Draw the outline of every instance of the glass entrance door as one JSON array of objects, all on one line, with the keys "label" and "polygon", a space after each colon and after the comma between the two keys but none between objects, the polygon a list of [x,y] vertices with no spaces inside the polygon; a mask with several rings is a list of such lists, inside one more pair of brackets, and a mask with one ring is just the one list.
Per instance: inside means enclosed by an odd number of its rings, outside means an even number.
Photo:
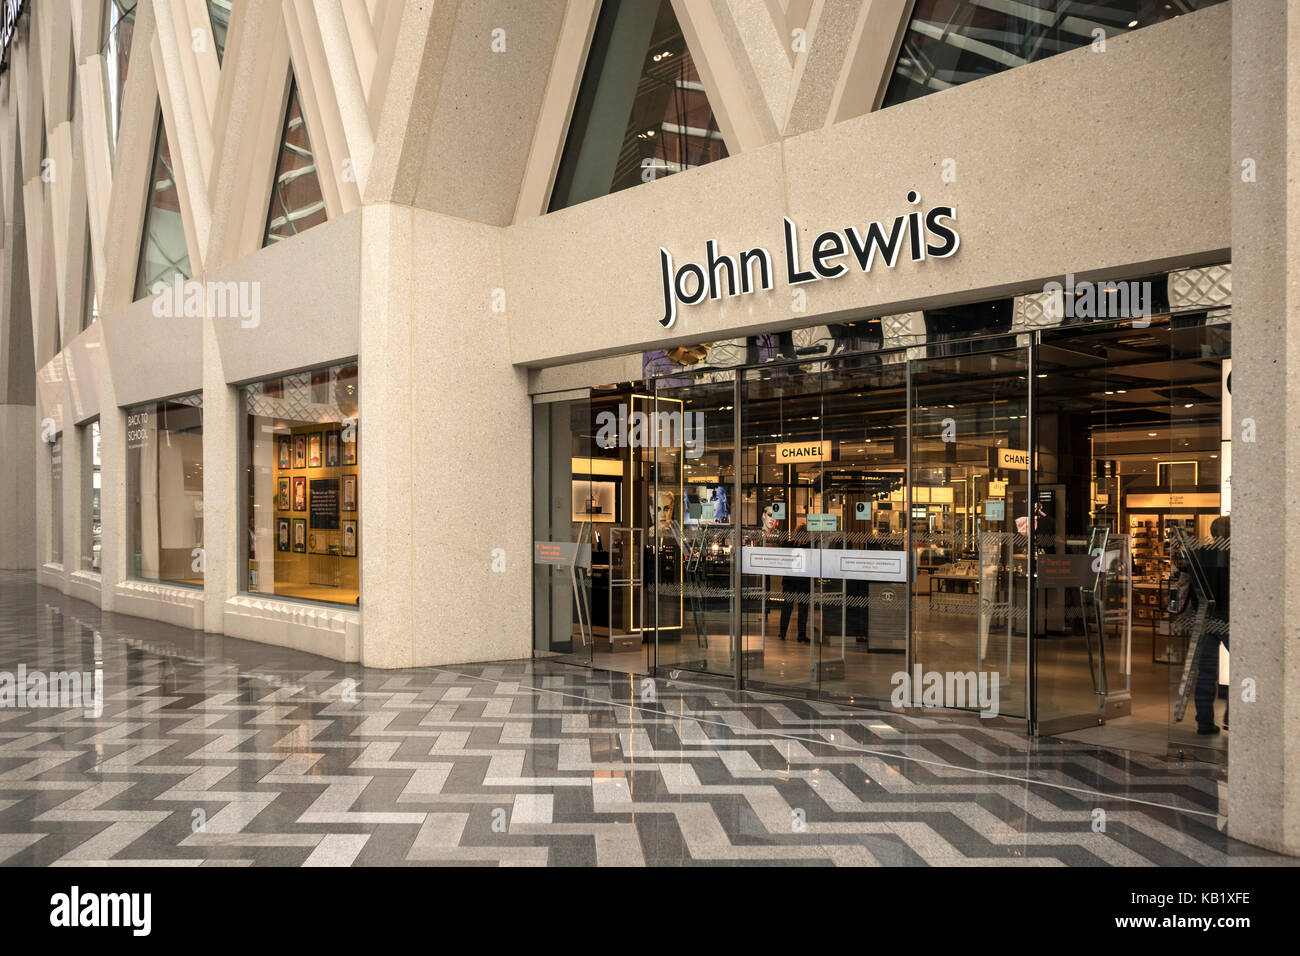
[{"label": "glass entrance door", "polygon": [[736,417],[735,372],[724,371],[656,379],[652,403],[642,410],[651,417],[636,421],[643,429],[643,440],[653,451],[653,480],[647,483],[645,507],[648,518],[644,564],[648,578],[649,613],[655,636],[655,665],[660,673],[684,670],[734,677],[737,600],[734,575],[738,528],[734,499],[736,484]]},{"label": "glass entrance door", "polygon": [[[1040,544],[1035,673],[1037,730],[1044,734],[1091,730],[1084,739],[1101,743],[1122,738],[1124,747],[1156,753],[1223,747],[1223,735],[1212,730],[1228,717],[1214,690],[1228,663],[1219,659],[1226,626],[1229,537],[1231,428],[1224,429],[1230,395],[1230,329],[1226,316],[1191,315],[1042,332],[1037,355],[1035,405],[1039,489],[1050,498],[1059,534]],[[1202,672],[1200,708],[1196,700],[1196,676]]]},{"label": "glass entrance door", "polygon": [[[907,687],[910,704],[976,710],[991,716],[1027,717],[1028,524],[1030,454],[1028,420],[1029,366],[1027,349],[921,359],[910,362],[912,418],[909,485],[906,504],[915,574],[912,586],[912,675]],[[1049,520],[1035,507],[1039,531],[1048,531]]]},{"label": "glass entrance door", "polygon": [[593,519],[603,508],[603,489],[592,474],[601,472],[599,462],[593,459],[592,407],[589,392],[549,402],[538,401],[533,407],[533,477],[534,651],[537,656],[555,658],[591,667],[594,653],[592,583]]},{"label": "glass entrance door", "polygon": [[880,355],[769,366],[747,370],[742,386],[742,502],[744,554],[742,564],[746,682],[855,700],[885,701],[890,697],[893,676],[906,668],[907,569],[904,515],[897,501],[906,479],[906,365],[881,363]]}]

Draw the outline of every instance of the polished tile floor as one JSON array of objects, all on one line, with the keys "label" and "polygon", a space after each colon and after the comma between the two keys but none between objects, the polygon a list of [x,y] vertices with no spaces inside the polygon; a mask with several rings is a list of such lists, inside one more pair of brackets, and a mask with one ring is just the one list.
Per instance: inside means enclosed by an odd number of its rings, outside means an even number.
[{"label": "polished tile floor", "polygon": [[383,672],[112,614],[36,586],[31,574],[0,572],[0,673],[71,672],[102,674],[102,706],[0,706],[0,861],[7,865],[737,865],[1261,865],[1293,863],[1225,836],[1222,768],[1056,740],[1032,740],[1007,730],[747,693],[701,684],[596,672],[553,662],[524,661]]}]

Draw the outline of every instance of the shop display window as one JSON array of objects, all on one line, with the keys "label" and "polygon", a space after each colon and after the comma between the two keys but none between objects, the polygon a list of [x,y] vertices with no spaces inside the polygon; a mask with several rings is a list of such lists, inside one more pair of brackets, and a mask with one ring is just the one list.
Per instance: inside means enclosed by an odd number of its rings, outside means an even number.
[{"label": "shop display window", "polygon": [[127,522],[128,576],[201,588],[204,577],[203,531],[204,525],[202,395],[195,394],[127,408],[126,452],[128,509]]},{"label": "shop display window", "polygon": [[49,446],[50,452],[49,462],[51,482],[51,515],[49,555],[49,562],[57,564],[62,564],[62,506],[63,502],[62,487],[62,434],[55,436]]},{"label": "shop display window", "polygon": [[357,364],[350,363],[283,376],[247,385],[241,391],[242,410],[245,417],[244,467],[247,481],[246,528],[243,587],[248,591],[299,599],[354,605],[359,604],[360,520],[360,460]]},{"label": "shop display window", "polygon": [[80,427],[81,440],[82,488],[81,570],[101,571],[101,542],[102,534],[101,511],[101,463],[100,422],[96,420]]}]

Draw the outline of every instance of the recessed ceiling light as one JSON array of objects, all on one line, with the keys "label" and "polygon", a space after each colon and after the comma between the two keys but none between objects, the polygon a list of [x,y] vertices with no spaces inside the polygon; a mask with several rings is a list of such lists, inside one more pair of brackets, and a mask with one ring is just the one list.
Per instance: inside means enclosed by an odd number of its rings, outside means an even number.
[{"label": "recessed ceiling light", "polygon": [[1150,437],[1157,437],[1157,432],[1149,432],[1148,435]]}]

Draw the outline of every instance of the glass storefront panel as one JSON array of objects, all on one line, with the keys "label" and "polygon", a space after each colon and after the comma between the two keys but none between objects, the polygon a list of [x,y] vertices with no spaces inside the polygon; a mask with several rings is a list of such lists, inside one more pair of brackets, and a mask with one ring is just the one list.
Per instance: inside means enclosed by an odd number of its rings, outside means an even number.
[{"label": "glass storefront panel", "polygon": [[[566,450],[584,423],[598,436],[601,403],[619,403],[620,416],[646,408],[641,436],[622,431],[639,450],[611,455],[622,523],[643,529],[644,628],[656,637],[649,664],[668,677],[685,670],[733,678],[739,649],[742,685],[897,707],[941,707],[1024,721],[1038,734],[1089,734],[1115,724],[1128,746],[1160,753],[1211,746],[1227,716],[1213,677],[1225,683],[1230,492],[1230,360],[1227,312],[1171,311],[1163,275],[1142,282],[1141,319],[1087,318],[1080,305],[1055,327],[1023,332],[1010,319],[1026,306],[1016,298],[945,311],[904,349],[863,340],[854,351],[825,329],[663,350],[642,357],[647,381],[607,387],[565,428]],[[563,474],[570,489],[587,479],[595,502],[597,467]],[[628,671],[628,658],[586,656],[598,666]],[[1124,301],[1121,288],[1106,286],[1106,300]]]},{"label": "glass storefront panel", "polygon": [[247,476],[243,585],[244,590],[298,599],[353,605],[360,604],[360,459],[358,366],[354,362],[287,375],[244,386],[240,391],[245,424],[244,468]]},{"label": "glass storefront panel", "polygon": [[735,675],[734,644],[736,605],[733,558],[738,554],[733,496],[736,488],[735,374],[729,370],[701,377],[687,376],[657,379],[647,439],[654,452],[655,476],[646,501],[653,523],[647,533],[653,584],[648,596],[655,629],[657,667],[671,671],[687,670],[727,676]]},{"label": "glass storefront panel", "polygon": [[204,574],[203,543],[203,438],[201,395],[196,394],[163,401],[148,403],[127,409],[126,451],[127,485],[127,573],[129,577],[202,587]]},{"label": "glass storefront panel", "polygon": [[[905,495],[914,573],[912,585],[912,679],[905,687],[911,703],[982,711],[991,716],[1027,717],[1028,521],[1029,505],[1028,350],[1014,350],[923,359],[910,363],[912,418],[909,487]],[[1052,520],[1036,502],[1035,511],[1040,529]]]},{"label": "glass storefront panel", "polygon": [[882,365],[874,356],[871,365],[849,358],[751,369],[745,373],[742,396],[745,633],[747,646],[762,650],[746,656],[746,681],[850,699],[888,700],[895,674],[904,670],[906,647],[906,565],[904,511],[890,499],[904,487],[906,471],[906,365]]},{"label": "glass storefront panel", "polygon": [[[596,648],[593,630],[593,579],[599,563],[607,576],[609,571],[608,540],[621,521],[617,506],[623,497],[615,475],[622,473],[616,446],[612,455],[593,456],[592,402],[588,393],[578,397],[537,403],[533,406],[534,572],[533,580],[534,654],[591,667]],[[605,607],[601,622],[608,628],[609,614]],[[607,587],[597,589],[608,597]]]},{"label": "glass storefront panel", "polygon": [[[1127,747],[1159,753],[1184,747],[1219,748],[1225,743],[1215,732],[1197,733],[1221,725],[1226,714],[1216,695],[1221,643],[1226,639],[1230,438],[1225,407],[1230,398],[1230,335],[1226,314],[1214,319],[1200,315],[1127,322],[1108,328],[1044,332],[1038,354],[1035,410],[1040,486],[1058,494],[1063,529],[1039,575],[1052,579],[1038,589],[1047,605],[1035,643],[1039,732],[1050,733],[1107,724],[1107,732],[1124,734]],[[1195,702],[1200,673],[1201,707]]]},{"label": "glass storefront panel", "polygon": [[96,420],[80,428],[82,473],[81,482],[82,525],[80,534],[81,550],[81,570],[101,571],[101,542],[102,534],[101,511],[101,467],[100,422]]}]

